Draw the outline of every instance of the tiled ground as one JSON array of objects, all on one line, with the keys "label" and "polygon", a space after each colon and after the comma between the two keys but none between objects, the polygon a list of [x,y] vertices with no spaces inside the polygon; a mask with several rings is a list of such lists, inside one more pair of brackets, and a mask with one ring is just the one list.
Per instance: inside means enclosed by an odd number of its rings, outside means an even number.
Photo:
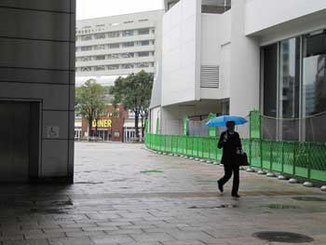
[{"label": "tiled ground", "polygon": [[[313,242],[300,244],[326,244],[326,194],[315,188],[308,188],[250,173],[241,172],[241,200],[234,200],[229,196],[230,185],[226,186],[226,193],[222,196],[216,192],[216,179],[222,175],[222,167],[169,156],[157,155],[145,150],[142,145],[91,143],[76,143],[75,184],[70,186],[59,185],[33,186],[26,185],[0,186],[0,244],[74,244],[78,245],[89,244],[151,244],[172,245],[185,244],[189,245],[200,244],[232,245],[281,244],[285,243],[266,242],[253,237],[253,233],[261,231],[279,231],[294,232],[310,236],[315,240]],[[292,197],[314,197],[318,199],[308,201],[296,200]]]}]

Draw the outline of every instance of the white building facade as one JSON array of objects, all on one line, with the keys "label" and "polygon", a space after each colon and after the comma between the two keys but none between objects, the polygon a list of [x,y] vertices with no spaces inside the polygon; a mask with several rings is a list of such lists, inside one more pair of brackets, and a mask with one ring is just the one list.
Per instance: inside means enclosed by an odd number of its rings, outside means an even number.
[{"label": "white building facade", "polygon": [[265,117],[293,120],[291,125],[275,120],[270,122],[270,130],[264,134],[268,138],[293,139],[307,140],[313,137],[302,119],[326,112],[326,1],[322,0],[307,1],[303,0],[235,0],[231,1],[219,0],[165,0],[166,11],[163,17],[162,44],[162,65],[154,85],[150,119],[150,129],[152,133],[159,131],[163,134],[181,134],[183,130],[183,118],[186,116],[195,120],[206,119],[209,113],[219,114],[233,114],[247,116],[251,110],[260,110]]},{"label": "white building facade", "polygon": [[164,10],[158,10],[124,15],[122,15],[83,20],[77,21],[76,38],[76,73],[77,77],[91,77],[114,76],[128,75],[132,73],[136,73],[142,70],[153,74],[155,70],[155,62],[161,59],[161,23]]}]

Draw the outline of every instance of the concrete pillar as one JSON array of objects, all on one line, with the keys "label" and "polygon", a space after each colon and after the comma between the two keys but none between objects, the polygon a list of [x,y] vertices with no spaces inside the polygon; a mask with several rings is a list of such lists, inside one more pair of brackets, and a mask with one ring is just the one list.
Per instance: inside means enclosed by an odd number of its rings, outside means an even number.
[{"label": "concrete pillar", "polygon": [[[37,158],[37,170],[33,178],[38,179],[56,179],[71,182],[73,178],[74,127],[74,94],[75,74],[74,70],[75,64],[74,56],[75,52],[75,0],[32,0],[28,1],[13,0],[0,2],[0,21],[7,24],[0,26],[0,101],[16,101],[20,103],[35,103],[39,105],[39,117],[35,117],[39,123],[38,129],[39,133],[33,142],[39,149],[35,157],[35,152],[28,152],[29,157],[34,153],[34,159]],[[0,172],[5,166],[0,165]]]}]

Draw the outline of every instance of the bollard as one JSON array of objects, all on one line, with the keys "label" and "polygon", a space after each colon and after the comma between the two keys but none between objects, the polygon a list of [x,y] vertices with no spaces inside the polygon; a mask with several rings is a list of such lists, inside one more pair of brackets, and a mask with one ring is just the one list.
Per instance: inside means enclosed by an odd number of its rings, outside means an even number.
[{"label": "bollard", "polygon": [[259,170],[257,173],[257,174],[262,175],[268,174],[267,173],[267,172],[263,170]]},{"label": "bollard", "polygon": [[251,172],[251,173],[256,171],[252,168],[250,167],[248,168],[247,168],[246,172]]},{"label": "bollard", "polygon": [[278,178],[280,180],[288,180],[286,179],[288,178],[283,175],[279,175]]},{"label": "bollard", "polygon": [[298,183],[298,180],[294,178],[290,178],[289,181],[289,183],[294,184]]},{"label": "bollard", "polygon": [[268,177],[276,177],[276,176],[273,172],[269,172],[265,175]]},{"label": "bollard", "polygon": [[313,187],[314,186],[312,182],[307,181],[303,183],[303,186],[308,187]]}]

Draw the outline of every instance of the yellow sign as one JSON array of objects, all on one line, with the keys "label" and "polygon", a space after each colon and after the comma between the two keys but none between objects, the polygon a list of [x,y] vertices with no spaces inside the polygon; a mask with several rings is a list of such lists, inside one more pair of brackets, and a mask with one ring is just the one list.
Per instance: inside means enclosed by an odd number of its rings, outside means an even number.
[{"label": "yellow sign", "polygon": [[96,128],[96,126],[99,128],[111,128],[112,126],[112,120],[110,119],[98,119],[100,120],[95,121],[97,120],[93,120],[92,125],[93,128]]}]

